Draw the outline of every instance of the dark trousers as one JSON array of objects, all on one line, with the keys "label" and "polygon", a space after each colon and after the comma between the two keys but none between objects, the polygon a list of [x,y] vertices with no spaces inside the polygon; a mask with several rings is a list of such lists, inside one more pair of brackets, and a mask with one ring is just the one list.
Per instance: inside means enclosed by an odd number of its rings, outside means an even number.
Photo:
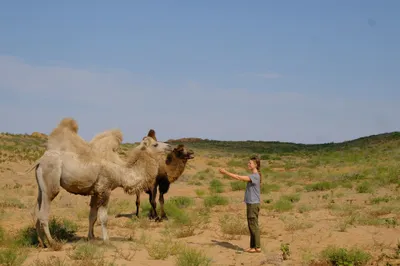
[{"label": "dark trousers", "polygon": [[260,208],[260,204],[258,203],[256,204],[246,204],[247,206],[247,216],[248,226],[250,233],[250,248],[260,248],[260,231],[259,227],[258,218]]}]

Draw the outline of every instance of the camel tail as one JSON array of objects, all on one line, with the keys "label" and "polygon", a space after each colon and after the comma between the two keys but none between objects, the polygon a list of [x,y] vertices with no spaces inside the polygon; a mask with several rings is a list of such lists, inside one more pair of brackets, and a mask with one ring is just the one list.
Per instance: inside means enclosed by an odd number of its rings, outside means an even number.
[{"label": "camel tail", "polygon": [[40,159],[36,160],[34,164],[29,168],[26,170],[25,169],[25,174],[26,174],[30,172],[37,167],[40,163]]}]

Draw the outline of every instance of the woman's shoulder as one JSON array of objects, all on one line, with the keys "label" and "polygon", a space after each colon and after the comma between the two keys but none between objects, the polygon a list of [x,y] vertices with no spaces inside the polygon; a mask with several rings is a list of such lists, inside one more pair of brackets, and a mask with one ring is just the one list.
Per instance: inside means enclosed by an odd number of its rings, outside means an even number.
[{"label": "woman's shoulder", "polygon": [[258,173],[252,173],[248,176],[251,178],[253,177],[254,178],[260,178],[260,174]]}]

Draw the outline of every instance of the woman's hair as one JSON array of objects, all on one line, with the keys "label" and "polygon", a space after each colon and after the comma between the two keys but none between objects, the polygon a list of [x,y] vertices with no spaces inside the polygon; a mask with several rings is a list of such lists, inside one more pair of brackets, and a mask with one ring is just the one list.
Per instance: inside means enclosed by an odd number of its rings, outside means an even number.
[{"label": "woman's hair", "polygon": [[255,155],[251,157],[250,156],[250,160],[254,161],[256,163],[256,167],[258,172],[260,176],[260,184],[261,186],[262,176],[260,169],[261,161],[260,162],[260,157],[256,155]]}]

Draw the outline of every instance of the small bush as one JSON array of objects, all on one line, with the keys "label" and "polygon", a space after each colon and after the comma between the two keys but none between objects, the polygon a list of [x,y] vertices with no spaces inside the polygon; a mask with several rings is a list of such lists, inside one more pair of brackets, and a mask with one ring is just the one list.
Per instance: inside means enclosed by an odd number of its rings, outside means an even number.
[{"label": "small bush", "polygon": [[82,243],[84,244],[79,244],[76,246],[74,248],[71,252],[67,254],[71,259],[76,260],[91,260],[100,259],[102,254],[101,250],[98,247],[93,244],[89,243]]},{"label": "small bush", "polygon": [[[36,259],[33,264],[33,265],[40,266],[68,266],[65,259],[63,259],[63,260],[58,257],[54,256],[52,256],[47,259],[48,260],[44,260]],[[84,266],[89,266],[87,265],[86,265]]]},{"label": "small bush", "polygon": [[287,195],[283,195],[281,198],[281,199],[289,201],[293,203],[298,202],[300,199],[300,194],[289,194]]},{"label": "small bush", "polygon": [[200,189],[195,189],[195,192],[198,197],[203,197],[204,196],[206,192],[204,190]]},{"label": "small bush", "polygon": [[391,199],[391,197],[389,196],[385,196],[383,197],[377,197],[370,199],[370,203],[373,204],[378,204],[382,202],[385,202],[386,203],[390,201]]},{"label": "small bush", "polygon": [[240,181],[232,181],[234,182],[230,182],[232,192],[233,191],[244,190],[246,189],[246,184],[247,186],[246,182]]},{"label": "small bush", "polygon": [[211,265],[211,259],[206,256],[204,252],[197,250],[193,248],[187,247],[177,256],[176,263],[177,266],[206,266]]},{"label": "small bush", "polygon": [[272,184],[262,183],[261,188],[261,193],[263,194],[267,194],[273,191],[276,192],[274,191],[279,191],[280,187],[280,186],[276,184]]},{"label": "small bush", "polygon": [[373,192],[373,191],[372,187],[370,183],[366,181],[362,182],[364,183],[359,184],[356,188],[357,192],[360,193],[369,193]]},{"label": "small bush", "polygon": [[4,242],[5,238],[5,233],[4,229],[0,226],[0,245]]},{"label": "small bush", "polygon": [[205,207],[213,207],[217,205],[227,205],[229,202],[229,200],[225,197],[218,195],[212,195],[204,198],[204,203]]},{"label": "small bush", "polygon": [[240,218],[236,215],[231,215],[225,214],[224,216],[219,219],[219,222],[222,233],[224,234],[226,238],[231,239],[235,236],[238,235],[244,235],[248,234],[248,230],[247,226],[244,222],[244,220]]},{"label": "small bush", "polygon": [[329,182],[323,181],[325,182],[320,182],[312,184],[309,184],[305,186],[305,190],[308,192],[313,191],[324,191],[336,188],[337,186],[337,184],[335,183]]},{"label": "small bush", "polygon": [[176,197],[172,197],[169,199],[169,203],[173,204],[179,208],[185,208],[193,205],[194,204],[194,200],[192,198],[183,196],[174,196]]},{"label": "small bush", "polygon": [[140,208],[141,212],[147,215],[147,214],[152,208],[151,203],[150,205],[149,201],[145,201],[141,203]]},{"label": "small bush", "polygon": [[359,266],[367,264],[367,263],[372,257],[370,254],[359,249],[355,248],[348,250],[344,248],[340,248],[333,246],[329,246],[329,247],[322,251],[322,257],[326,260],[330,262],[334,265],[350,265]]},{"label": "small bush", "polygon": [[273,209],[279,212],[283,212],[290,211],[293,207],[293,203],[285,199],[280,198],[273,206]]},{"label": "small bush", "polygon": [[14,208],[23,209],[27,207],[18,199],[12,198],[11,198],[0,202],[0,207],[5,208]]},{"label": "small bush", "polygon": [[223,185],[221,181],[217,179],[213,179],[210,183],[210,184],[209,188],[212,193],[220,193],[224,192],[224,190]]},{"label": "small bush", "polygon": [[[52,218],[49,222],[49,229],[52,236],[55,240],[62,241],[69,241],[75,239],[75,233],[77,229],[77,225],[69,220],[64,219],[62,222],[55,218]],[[36,246],[39,244],[38,240],[38,236],[35,228],[31,227],[26,228],[21,230],[16,237],[15,242],[18,246]]]},{"label": "small bush", "polygon": [[150,244],[146,245],[146,248],[150,257],[151,258],[157,260],[163,260],[167,258],[172,255],[177,255],[181,247],[181,245],[177,242],[173,242],[171,239],[168,238],[164,239],[158,240]]},{"label": "small bush", "polygon": [[303,205],[298,206],[298,209],[299,213],[304,213],[310,211],[312,209],[311,206],[303,204]]},{"label": "small bush", "polygon": [[171,218],[172,218],[175,224],[186,225],[191,223],[191,220],[189,216],[185,211],[174,204],[173,202],[167,201],[164,206],[165,211],[170,219]]},{"label": "small bush", "polygon": [[204,180],[208,178],[214,177],[215,173],[211,168],[207,168],[207,169],[200,171],[195,174],[192,179],[194,179],[191,181],[198,180]]},{"label": "small bush", "polygon": [[0,265],[11,266],[18,266],[23,264],[27,257],[27,254],[21,250],[17,248],[8,248],[0,250]]}]

